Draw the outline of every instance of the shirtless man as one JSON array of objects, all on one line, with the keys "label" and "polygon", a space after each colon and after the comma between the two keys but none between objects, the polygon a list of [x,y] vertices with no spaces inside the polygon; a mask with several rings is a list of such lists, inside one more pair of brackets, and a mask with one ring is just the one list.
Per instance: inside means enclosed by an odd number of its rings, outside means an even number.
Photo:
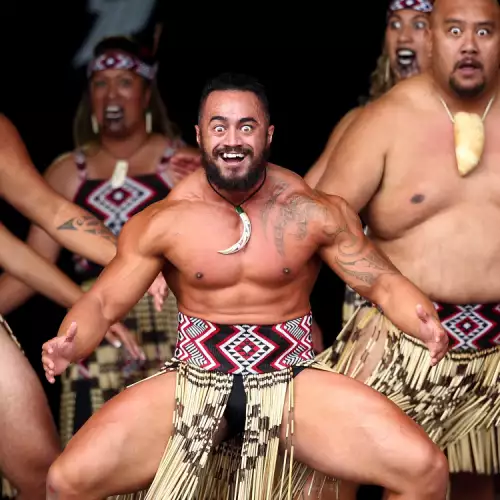
[{"label": "shirtless man", "polygon": [[[500,223],[500,102],[495,101],[499,86],[500,42],[499,7],[495,0],[438,0],[431,15],[432,71],[401,83],[380,99],[370,104],[348,130],[333,153],[326,172],[316,187],[322,192],[343,197],[366,221],[372,241],[385,253],[398,269],[432,299],[450,339],[451,349],[439,367],[430,368],[420,356],[425,350],[368,305],[354,317],[336,345],[320,356],[342,372],[357,377],[394,400],[429,433],[431,437],[447,454],[451,472],[455,473],[452,484],[452,498],[493,499],[493,474],[499,473],[500,453],[498,439],[499,382],[498,378],[500,325],[500,234],[496,229]],[[477,167],[465,175],[459,172],[455,148],[454,125],[463,150],[468,150],[470,157],[480,157],[482,118],[486,137],[483,155]],[[452,123],[450,116],[461,111],[477,114],[472,130],[463,129],[463,116]]]},{"label": "shirtless man", "polygon": [[[371,77],[371,85],[369,93],[369,101],[374,100],[387,92],[398,82],[419,74],[427,70],[430,62],[429,53],[429,38],[428,34],[429,16],[432,11],[432,0],[391,0],[388,9],[383,51],[378,60],[376,68]],[[325,171],[330,156],[346,130],[363,109],[362,105],[349,111],[338,123],[331,133],[325,148],[321,155],[304,177],[309,186],[315,186]]]},{"label": "shirtless man", "polygon": [[[181,182],[164,201],[151,206],[128,221],[119,238],[117,257],[106,268],[92,289],[74,306],[63,321],[58,336],[43,345],[42,361],[49,382],[98,345],[108,325],[129,311],[161,268],[178,300],[180,315],[176,356],[159,375],[126,389],[100,409],[74,437],[49,471],[48,500],[90,500],[150,488],[148,498],[163,500],[214,498],[264,499],[280,471],[276,461],[279,444],[286,450],[285,455],[308,466],[328,476],[362,480],[388,487],[391,499],[445,500],[448,465],[436,445],[393,403],[357,381],[329,372],[314,360],[311,345],[310,293],[322,259],[354,288],[381,306],[393,321],[429,346],[431,363],[436,364],[448,348],[431,302],[384,258],[365,237],[358,218],[343,200],[314,193],[297,174],[266,162],[273,134],[265,93],[253,79],[236,75],[223,75],[208,84],[202,96],[197,134],[205,166]],[[293,471],[284,470],[286,484],[276,500],[298,496],[309,472],[307,468],[299,481]],[[288,474],[293,474],[289,493]]]},{"label": "shirtless man", "polygon": [[[0,468],[18,492],[18,500],[41,500],[45,498],[45,482],[48,468],[61,451],[56,432],[42,387],[36,375],[11,336],[7,324],[0,318],[0,398],[2,402],[0,436],[2,443],[0,450]],[[94,217],[66,200],[50,188],[33,166],[23,143],[12,123],[5,116],[0,116],[0,195],[32,221],[42,227],[68,249],[79,252],[104,265],[112,259],[116,251],[115,237]],[[2,252],[6,251],[5,245],[16,245],[8,231],[2,230]],[[21,255],[15,255],[16,262],[6,266],[7,269],[19,269]]]}]

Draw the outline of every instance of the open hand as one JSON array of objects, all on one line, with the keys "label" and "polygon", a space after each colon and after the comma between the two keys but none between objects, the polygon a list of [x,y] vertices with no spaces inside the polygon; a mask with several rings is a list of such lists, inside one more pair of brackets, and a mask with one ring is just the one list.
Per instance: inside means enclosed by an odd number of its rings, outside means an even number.
[{"label": "open hand", "polygon": [[431,365],[434,366],[444,357],[448,350],[449,344],[449,340],[447,335],[440,323],[436,319],[426,312],[421,305],[417,305],[416,309],[417,315],[421,321],[420,330],[420,337],[424,342],[429,350],[431,359]]},{"label": "open hand", "polygon": [[68,329],[65,335],[56,337],[43,344],[42,349],[42,362],[47,380],[51,383],[55,383],[55,376],[59,375],[64,372],[71,362],[75,347],[74,340],[77,333],[77,325],[73,322]]},{"label": "open hand", "polygon": [[130,332],[126,326],[121,323],[116,323],[110,327],[105,336],[106,340],[111,343],[114,347],[119,348],[123,345],[130,354],[133,359],[138,359],[145,360],[146,356],[137,343],[135,336]]},{"label": "open hand", "polygon": [[155,309],[161,313],[165,298],[168,296],[169,290],[167,284],[161,272],[155,279],[149,288],[148,293],[153,296]]}]

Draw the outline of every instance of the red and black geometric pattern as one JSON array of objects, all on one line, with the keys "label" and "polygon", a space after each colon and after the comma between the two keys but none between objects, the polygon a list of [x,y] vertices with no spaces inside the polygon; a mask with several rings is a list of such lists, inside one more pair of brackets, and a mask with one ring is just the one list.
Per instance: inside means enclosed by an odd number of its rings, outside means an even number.
[{"label": "red and black geometric pattern", "polygon": [[257,374],[283,370],[314,358],[311,338],[312,314],[275,325],[222,325],[179,313],[178,336],[174,359],[195,365],[206,370],[216,370],[226,373],[243,375],[248,374]]},{"label": "red and black geometric pattern", "polygon": [[405,9],[413,10],[425,13],[430,13],[433,9],[433,2],[429,0],[392,0],[389,6],[389,13],[400,10],[407,10]]},{"label": "red and black geometric pattern", "polygon": [[474,350],[482,350],[500,345],[500,304],[481,304],[457,305],[438,303],[434,303],[443,327],[447,333],[452,343],[450,349],[457,350],[467,351]]},{"label": "red and black geometric pattern", "polygon": [[112,187],[111,182],[100,182],[92,191],[87,194],[85,206],[91,209],[93,213],[98,214],[100,218],[106,226],[111,231],[116,235],[120,233],[125,223],[133,216],[149,205],[156,196],[156,192],[154,188],[143,182],[139,179],[135,179],[127,177],[121,187],[117,188]]},{"label": "red and black geometric pattern", "polygon": [[108,69],[116,69],[133,71],[144,78],[151,80],[155,78],[157,70],[157,65],[149,65],[130,54],[125,53],[118,50],[110,50],[105,53],[100,55],[89,63],[87,70],[87,76],[90,77],[95,72],[102,71]]}]

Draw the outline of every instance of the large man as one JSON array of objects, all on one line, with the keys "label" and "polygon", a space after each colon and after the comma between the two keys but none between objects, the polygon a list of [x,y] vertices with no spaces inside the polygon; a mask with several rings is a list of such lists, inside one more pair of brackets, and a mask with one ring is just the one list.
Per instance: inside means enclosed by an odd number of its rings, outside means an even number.
[{"label": "large man", "polygon": [[[96,347],[110,322],[126,313],[162,268],[178,301],[180,313],[176,358],[167,364],[161,374],[125,390],[96,413],[75,436],[50,470],[48,498],[91,500],[150,487],[147,499],[238,498],[242,500],[269,498],[276,479],[283,481],[279,468],[287,475],[273,498],[291,498],[298,494],[309,471],[292,470],[294,459],[329,476],[361,479],[386,486],[394,499],[445,499],[447,466],[437,447],[398,407],[359,382],[324,370],[313,358],[310,335],[311,321],[309,297],[322,258],[357,290],[384,308],[395,323],[427,344],[433,365],[446,353],[447,344],[430,301],[377,252],[364,235],[358,218],[341,198],[316,195],[296,174],[266,162],[272,136],[266,96],[258,83],[241,76],[225,75],[209,83],[202,97],[197,135],[205,167],[181,182],[166,199],[133,217],[120,234],[117,256],[105,270],[90,292],[69,311],[57,337],[44,345],[42,359],[48,381]],[[284,463],[277,463],[279,445],[286,449]],[[330,391],[335,397],[323,398]]]},{"label": "large man", "polygon": [[450,352],[439,366],[431,368],[422,356],[424,349],[368,305],[354,317],[334,349],[324,355],[339,371],[355,376],[390,397],[412,416],[447,453],[451,472],[476,474],[455,475],[452,490],[453,498],[493,499],[491,475],[500,472],[499,430],[500,302],[500,234],[496,229],[500,222],[500,148],[499,143],[500,107],[495,100],[499,86],[499,8],[495,0],[438,0],[431,16],[432,72],[401,83],[380,99],[369,105],[349,129],[333,153],[327,170],[317,187],[326,193],[341,195],[357,212],[362,211],[372,240],[404,274],[432,299],[452,344]]},{"label": "large man", "polygon": [[[61,450],[42,386],[26,359],[11,338],[7,325],[0,317],[0,401],[2,401],[0,435],[2,442],[0,449],[0,468],[18,491],[18,500],[41,500],[45,498],[45,482],[48,468]],[[0,195],[31,220],[42,227],[68,249],[79,252],[104,265],[112,259],[116,251],[115,237],[94,217],[66,200],[53,191],[34,168],[23,143],[12,123],[6,117],[0,116]],[[7,243],[4,231],[2,240]],[[17,254],[16,259],[21,259],[23,255]]]}]

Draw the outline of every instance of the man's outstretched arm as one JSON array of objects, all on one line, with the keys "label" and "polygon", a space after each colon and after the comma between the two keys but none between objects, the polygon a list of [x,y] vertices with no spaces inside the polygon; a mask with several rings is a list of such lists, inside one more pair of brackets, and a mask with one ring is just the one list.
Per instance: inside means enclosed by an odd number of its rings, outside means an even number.
[{"label": "man's outstretched arm", "polygon": [[98,219],[69,201],[52,189],[34,167],[24,144],[13,124],[4,116],[0,116],[0,195],[26,217],[41,227],[63,246],[68,249],[102,265],[106,265],[114,256],[116,251],[116,238]]},{"label": "man's outstretched arm", "polygon": [[151,213],[155,212],[149,208],[132,218],[124,227],[119,238],[117,255],[103,271],[91,289],[72,307],[61,324],[57,337],[44,344],[42,358],[48,380],[54,382],[54,375],[60,374],[71,363],[87,357],[99,344],[110,326],[129,312],[132,307],[139,301],[160,271],[165,262],[162,252],[159,247],[161,238],[158,233],[151,229]]},{"label": "man's outstretched arm", "polygon": [[423,341],[428,346],[434,365],[447,352],[448,338],[441,325],[433,304],[423,292],[400,273],[385,255],[365,236],[359,218],[343,199],[336,197],[328,197],[324,214],[323,234],[324,244],[320,247],[319,255],[346,283],[361,295],[380,307],[386,316],[402,331]]}]

